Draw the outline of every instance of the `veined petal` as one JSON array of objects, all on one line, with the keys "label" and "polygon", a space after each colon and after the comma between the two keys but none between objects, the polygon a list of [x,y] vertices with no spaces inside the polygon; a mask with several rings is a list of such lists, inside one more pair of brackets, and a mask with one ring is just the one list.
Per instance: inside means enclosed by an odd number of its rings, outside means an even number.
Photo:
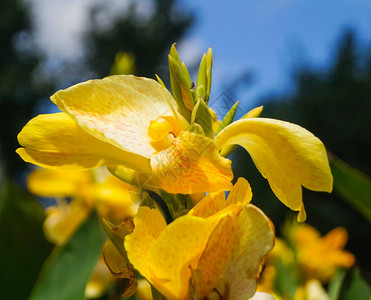
[{"label": "veined petal", "polygon": [[249,205],[234,211],[231,216],[223,218],[212,232],[206,247],[198,263],[197,270],[202,274],[193,279],[193,285],[196,295],[196,299],[203,299],[218,290],[218,294],[224,294],[227,290],[230,299],[247,299],[255,294],[256,280],[262,259],[272,248],[274,243],[274,230],[270,221],[259,209],[252,205]]},{"label": "veined petal", "polygon": [[191,273],[190,268],[195,268],[198,260],[207,242],[209,235],[220,219],[221,218],[213,218],[213,220],[209,220],[188,215],[178,218],[168,226],[155,242],[150,252],[150,258],[153,263],[153,272],[156,276],[155,281],[159,286],[158,290],[168,299],[186,299],[189,293],[188,288],[188,284]]},{"label": "veined petal", "polygon": [[180,136],[176,138],[168,148],[152,156],[151,161],[152,171],[159,180],[162,188],[171,193],[181,193],[188,194],[200,192],[214,192],[224,190],[229,190],[232,186],[231,180],[233,179],[233,174],[231,168],[231,161],[220,156],[212,140],[199,133],[188,131],[184,131]]},{"label": "veined petal", "polygon": [[225,199],[225,195],[224,191],[212,193],[208,194],[196,204],[188,214],[205,218],[215,214],[223,209],[228,206],[235,203],[240,203],[246,205],[251,201],[252,195],[251,188],[248,182],[244,178],[240,177],[232,188],[228,196],[227,201]]},{"label": "veined petal", "polygon": [[226,204],[224,191],[220,191],[222,192],[209,193],[195,205],[188,213],[188,215],[192,215],[204,218],[206,218],[212,215],[225,208]]},{"label": "veined petal", "polygon": [[227,206],[233,203],[237,203],[240,202],[244,204],[249,204],[252,198],[252,193],[250,185],[247,180],[242,177],[239,177],[236,183],[231,190],[229,194],[226,202],[226,206]]},{"label": "veined petal", "polygon": [[18,148],[17,152],[25,161],[30,162],[43,167],[55,169],[62,168],[66,169],[79,170],[93,168],[104,165],[112,165],[121,164],[150,173],[149,160],[141,156],[119,149],[111,144],[100,141],[79,127],[75,121],[63,113],[50,114],[40,115],[31,120],[22,130],[18,136],[18,141],[24,148]]},{"label": "veined petal", "polygon": [[150,259],[149,254],[153,244],[160,234],[166,227],[166,222],[159,211],[155,209],[151,209],[147,207],[140,207],[137,214],[134,218],[134,225],[135,225],[133,233],[126,236],[124,244],[126,249],[129,261],[133,264],[134,268],[138,270],[142,276],[151,282],[152,276],[152,271],[150,267],[153,263]]},{"label": "veined petal", "polygon": [[115,76],[110,76],[100,80],[90,80],[73,86],[64,90],[60,90],[51,97],[52,101],[57,104],[60,109],[72,117],[85,130],[100,140],[111,144],[124,150],[138,154],[148,158],[155,152],[150,143],[150,139],[148,135],[148,129],[151,120],[155,120],[167,111],[171,110],[173,105],[176,109],[176,103],[168,91],[155,80],[129,75],[117,75]]},{"label": "veined petal", "polygon": [[[218,149],[233,144],[238,144],[244,147],[250,154],[256,166],[261,173],[268,181],[273,191],[282,202],[293,210],[297,210],[304,209],[302,202],[302,186],[315,191],[324,191],[331,192],[333,179],[331,173],[325,148],[320,140],[304,128],[294,124],[277,120],[261,118],[251,118],[237,121],[228,126],[216,137],[214,141]],[[304,211],[302,211],[301,217],[303,217]]]},{"label": "veined petal", "polygon": [[76,193],[81,186],[90,183],[90,178],[88,172],[76,172],[60,170],[51,170],[39,168],[31,172],[27,179],[27,186],[29,191],[34,194],[39,196],[46,197],[70,197],[77,194]]}]

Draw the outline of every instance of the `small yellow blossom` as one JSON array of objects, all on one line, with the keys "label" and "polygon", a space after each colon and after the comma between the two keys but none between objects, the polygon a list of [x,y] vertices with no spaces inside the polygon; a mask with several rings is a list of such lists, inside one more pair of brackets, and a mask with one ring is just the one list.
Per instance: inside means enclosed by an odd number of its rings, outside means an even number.
[{"label": "small yellow blossom", "polygon": [[[138,207],[138,189],[123,182],[111,175],[103,169],[97,169],[91,172],[85,171],[78,172],[42,169],[33,170],[29,176],[27,182],[28,189],[35,195],[46,197],[56,197],[58,205],[48,207],[46,210],[47,217],[44,223],[44,230],[47,238],[54,243],[61,244],[68,240],[89,214],[92,208],[96,208],[101,217],[107,218],[111,220],[118,221],[134,216]],[[67,203],[64,199],[66,197],[72,197],[71,203]]]},{"label": "small yellow blossom", "polygon": [[304,275],[308,278],[318,279],[325,283],[327,283],[333,276],[338,267],[349,268],[354,264],[355,260],[354,255],[343,249],[346,243],[348,237],[345,228],[339,227],[334,229],[322,237],[318,231],[310,225],[304,224],[292,228],[291,237],[296,249],[298,263]]},{"label": "small yellow blossom", "polygon": [[271,222],[259,209],[249,203],[251,199],[251,190],[246,180],[240,178],[225,201],[223,192],[209,194],[199,202],[195,206],[188,214],[178,218],[168,225],[157,210],[144,207],[140,208],[134,220],[135,225],[134,232],[125,238],[125,246],[129,260],[138,271],[161,293],[168,299],[212,299],[220,297],[231,299],[248,299],[255,294],[256,284],[256,278],[260,271],[261,259],[273,248],[274,232]]}]

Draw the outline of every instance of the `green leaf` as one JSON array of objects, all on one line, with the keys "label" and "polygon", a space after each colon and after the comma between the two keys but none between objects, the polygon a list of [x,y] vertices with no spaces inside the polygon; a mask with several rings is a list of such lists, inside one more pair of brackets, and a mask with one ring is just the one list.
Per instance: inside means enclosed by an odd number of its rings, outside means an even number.
[{"label": "green leaf", "polygon": [[334,190],[346,201],[352,206],[370,222],[371,222],[371,178],[370,178],[356,169],[350,166],[344,162],[332,155],[329,155],[331,168],[334,179]]},{"label": "green leaf", "polygon": [[177,44],[173,43],[170,49],[170,55],[179,65],[180,63],[180,59],[177,51],[175,45]]},{"label": "green leaf", "polygon": [[[116,227],[111,223],[108,221],[104,219],[103,218],[101,223],[104,230],[107,236],[111,241],[115,247],[122,257],[128,261],[126,250],[125,251],[123,240],[111,230]],[[129,231],[128,234],[130,233]]]},{"label": "green leaf", "polygon": [[157,80],[162,86],[166,88],[165,84],[164,83],[160,77],[156,74],[155,75]]},{"label": "green leaf", "polygon": [[213,138],[214,134],[212,128],[212,117],[209,110],[208,106],[205,103],[200,97],[194,108],[192,112],[191,119],[191,124],[195,123],[199,124],[202,128],[204,132],[207,137]]},{"label": "green leaf", "polygon": [[180,89],[181,95],[182,100],[184,104],[189,111],[193,111],[192,110],[194,106],[194,101],[191,92],[190,88],[191,88],[190,84],[188,84],[188,81],[186,76],[183,72],[181,65],[175,60],[170,56],[169,57],[169,67],[171,71],[172,76],[174,77]]},{"label": "green leaf", "polygon": [[360,272],[358,268],[353,268],[347,275],[342,285],[340,293],[339,300],[355,300],[353,299],[362,300],[369,300],[371,293],[371,288],[367,282],[362,278]]},{"label": "green leaf", "polygon": [[187,84],[190,88],[192,84],[190,75],[186,66],[184,62],[181,63],[181,68],[183,72],[183,73],[185,76],[186,82],[187,80]]},{"label": "green leaf", "polygon": [[211,89],[212,71],[213,59],[213,55],[211,47],[210,47],[207,52],[206,55],[206,88],[205,103],[208,103]]},{"label": "green leaf", "polygon": [[206,54],[204,54],[201,60],[198,72],[197,81],[197,91],[201,85],[206,92],[207,84],[206,67]]},{"label": "green leaf", "polygon": [[336,275],[334,279],[330,282],[328,289],[328,292],[329,300],[338,300],[343,282],[346,274],[346,271],[342,269],[336,274]]},{"label": "green leaf", "polygon": [[0,299],[26,299],[30,293],[42,266],[54,246],[46,241],[42,228],[44,220],[44,212],[42,208],[33,197],[19,189],[18,187],[9,181],[4,181],[1,187],[0,196],[0,258],[1,262],[0,273],[0,280],[1,284],[0,293]]},{"label": "green leaf", "polygon": [[235,114],[237,110],[237,108],[239,101],[237,101],[230,109],[226,114],[223,119],[219,126],[219,127],[215,133],[216,134],[218,134],[220,131],[233,122]]},{"label": "green leaf", "polygon": [[34,300],[56,299],[61,300],[79,300],[84,299],[85,288],[101,252],[102,244],[99,228],[98,216],[94,211],[90,216],[66,244],[55,248],[45,263],[29,299]]},{"label": "green leaf", "polygon": [[294,274],[291,268],[287,267],[282,261],[281,259],[277,258],[276,257],[275,264],[276,270],[275,285],[274,287],[277,292],[281,295],[282,295],[284,299],[293,299],[296,291],[299,286],[298,280],[296,276]]}]

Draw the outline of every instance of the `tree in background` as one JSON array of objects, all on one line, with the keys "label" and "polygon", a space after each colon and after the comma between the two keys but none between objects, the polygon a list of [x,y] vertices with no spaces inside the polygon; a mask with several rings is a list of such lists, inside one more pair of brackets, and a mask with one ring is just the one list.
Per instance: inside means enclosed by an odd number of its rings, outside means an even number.
[{"label": "tree in background", "polygon": [[[371,61],[369,56],[358,47],[354,32],[347,30],[342,36],[339,42],[332,62],[328,68],[324,70],[306,67],[299,68],[293,75],[295,90],[282,95],[274,95],[263,99],[264,106],[263,117],[277,118],[298,124],[306,128],[322,140],[328,150],[343,160],[366,174],[371,176]],[[355,253],[360,265],[367,274],[369,281],[371,277],[371,268],[368,251],[364,246],[368,241],[370,227],[366,220],[336,194],[314,193],[304,189],[304,200],[308,215],[308,222],[316,227],[324,234],[334,227],[343,226],[349,231],[350,237],[348,249]],[[285,208],[273,200],[274,196],[267,187],[268,183],[253,169],[251,160],[245,152],[240,149],[236,153],[239,157],[239,164],[235,166],[235,177],[244,176],[250,181],[258,203],[277,226],[283,223],[286,217]]]},{"label": "tree in background", "polygon": [[371,176],[371,138],[371,57],[363,53],[357,46],[355,33],[351,31],[346,31],[340,41],[334,56],[334,61],[327,71],[317,70],[307,68],[299,69],[295,75],[296,91],[293,95],[275,96],[265,99],[265,112],[267,116],[280,117],[297,123],[315,133],[321,140],[325,141],[326,147],[337,156]]},{"label": "tree in background", "polygon": [[1,130],[0,139],[0,146],[1,152],[0,161],[0,165],[5,165],[7,172],[14,174],[24,168],[24,163],[15,152],[18,145],[17,139],[17,135],[25,123],[31,116],[37,100],[50,94],[52,87],[52,83],[41,76],[37,75],[37,68],[42,59],[41,54],[37,52],[32,40],[33,29],[30,18],[29,9],[23,1],[3,0],[0,5],[0,112],[0,126]]},{"label": "tree in background", "polygon": [[138,3],[132,2],[125,14],[105,28],[102,25],[101,19],[105,17],[105,10],[107,7],[96,6],[92,11],[92,24],[89,31],[86,35],[86,39],[89,49],[87,64],[100,77],[108,75],[112,65],[118,52],[122,52],[129,53],[134,56],[135,62],[135,67],[134,74],[153,78],[155,73],[162,75],[167,74],[167,57],[171,44],[180,40],[193,21],[193,15],[183,7],[178,7],[175,0],[153,0],[145,5],[151,7],[142,18],[138,22]]}]

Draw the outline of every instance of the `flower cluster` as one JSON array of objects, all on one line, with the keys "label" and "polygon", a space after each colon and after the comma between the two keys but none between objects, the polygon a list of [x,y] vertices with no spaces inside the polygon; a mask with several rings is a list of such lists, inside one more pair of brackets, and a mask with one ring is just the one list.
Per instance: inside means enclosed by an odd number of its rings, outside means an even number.
[{"label": "flower cluster", "polygon": [[[302,187],[317,191],[332,191],[332,179],[325,148],[319,139],[302,127],[287,122],[259,117],[262,108],[254,109],[238,120],[233,121],[238,103],[237,102],[220,122],[208,104],[211,86],[212,53],[211,49],[202,57],[196,84],[192,83],[187,69],[172,46],[169,57],[171,94],[160,79],[155,80],[127,75],[117,75],[81,83],[55,93],[51,99],[62,112],[37,116],[24,127],[18,137],[21,147],[16,151],[24,160],[45,168],[75,172],[106,166],[113,175],[136,187],[141,203],[133,221],[125,220],[123,224],[133,224],[133,228],[118,227],[106,222],[104,226],[110,240],[103,254],[108,268],[131,282],[125,295],[133,294],[136,286],[135,269],[151,284],[153,291],[169,299],[247,299],[253,297],[271,297],[256,293],[256,282],[263,260],[274,245],[274,228],[262,211],[250,203],[252,195],[248,182],[241,177],[233,187],[232,161],[226,158],[239,144],[247,151],[279,200],[291,209],[299,212],[298,221],[305,221],[306,215],[302,199]],[[80,197],[83,190],[92,198],[96,198],[99,193],[83,184],[75,192]],[[225,201],[225,191],[230,192]]]}]

